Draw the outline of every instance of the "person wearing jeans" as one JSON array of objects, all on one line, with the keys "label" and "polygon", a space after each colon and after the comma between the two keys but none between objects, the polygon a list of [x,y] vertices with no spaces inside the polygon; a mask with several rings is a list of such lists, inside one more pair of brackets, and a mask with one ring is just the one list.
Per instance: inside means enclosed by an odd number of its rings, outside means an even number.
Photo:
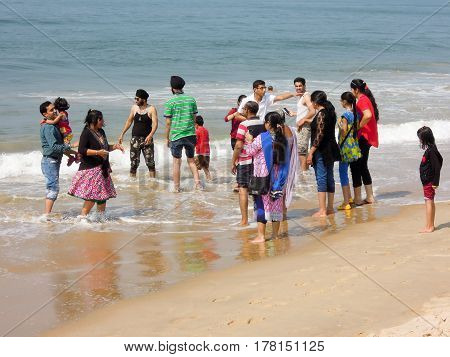
[{"label": "person wearing jeans", "polygon": [[316,177],[318,192],[319,209],[312,217],[324,217],[335,212],[333,207],[334,201],[335,183],[333,174],[334,162],[340,160],[340,150],[335,138],[335,127],[337,120],[336,112],[333,105],[327,99],[326,94],[322,91],[314,91],[311,96],[311,100],[314,107],[318,112],[311,123],[311,148],[307,157],[307,164],[313,164]]},{"label": "person wearing jeans", "polygon": [[43,155],[41,162],[41,169],[46,181],[45,215],[51,213],[54,203],[59,195],[59,173],[61,161],[64,151],[76,155],[77,153],[71,149],[71,145],[64,143],[62,135],[56,126],[45,122],[48,120],[54,120],[57,115],[54,105],[51,102],[47,101],[40,105],[40,112],[42,115],[44,120],[40,128],[40,136]]}]

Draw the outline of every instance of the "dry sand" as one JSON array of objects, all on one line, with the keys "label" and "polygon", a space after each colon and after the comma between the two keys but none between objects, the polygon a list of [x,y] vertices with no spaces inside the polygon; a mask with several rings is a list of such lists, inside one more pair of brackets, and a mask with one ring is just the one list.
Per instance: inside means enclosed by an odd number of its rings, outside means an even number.
[{"label": "dry sand", "polygon": [[362,224],[353,225],[337,233],[325,235],[320,238],[305,232],[311,242],[285,256],[236,266],[223,271],[206,273],[152,295],[119,302],[97,311],[79,320],[47,332],[47,336],[375,336],[437,336],[450,334],[450,220],[450,203],[440,203],[437,208],[437,232],[425,235],[417,233],[424,223],[424,205],[403,207],[398,214]]}]

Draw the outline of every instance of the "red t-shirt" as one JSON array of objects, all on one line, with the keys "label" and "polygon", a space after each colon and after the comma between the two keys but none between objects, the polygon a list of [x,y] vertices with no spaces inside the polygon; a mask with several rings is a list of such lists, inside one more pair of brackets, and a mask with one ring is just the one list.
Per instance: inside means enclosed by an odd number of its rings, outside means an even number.
[{"label": "red t-shirt", "polygon": [[[238,128],[240,123],[238,120],[234,119],[232,119],[230,135],[231,138],[235,139],[237,134]],[[228,116],[234,114],[236,111],[237,113],[237,108],[232,108],[224,118],[225,122],[226,122],[230,121],[227,119]]]},{"label": "red t-shirt", "polygon": [[368,142],[372,146],[377,147],[379,146],[378,135],[377,123],[373,106],[370,100],[366,95],[362,94],[358,100],[356,106],[357,112],[360,121],[364,110],[370,110],[372,116],[368,123],[358,131],[358,137],[363,136]]},{"label": "red t-shirt", "polygon": [[196,146],[196,154],[201,155],[209,155],[210,153],[209,138],[209,133],[207,129],[199,125],[196,129],[196,141],[197,139]]}]

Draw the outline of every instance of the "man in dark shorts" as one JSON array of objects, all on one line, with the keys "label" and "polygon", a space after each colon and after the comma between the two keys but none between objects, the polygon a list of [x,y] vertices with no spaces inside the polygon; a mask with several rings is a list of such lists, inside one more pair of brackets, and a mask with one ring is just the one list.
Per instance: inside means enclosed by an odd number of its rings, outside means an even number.
[{"label": "man in dark shorts", "polygon": [[239,189],[239,201],[241,213],[241,220],[240,225],[244,226],[248,225],[248,187],[250,178],[253,173],[253,167],[252,158],[246,154],[245,147],[245,135],[248,131],[254,138],[264,131],[264,121],[255,115],[259,109],[258,102],[250,101],[243,106],[243,115],[248,119],[240,123],[236,137],[237,140],[233,154],[231,171],[234,175],[237,171],[237,182]]},{"label": "man in dark shorts", "polygon": [[180,76],[172,76],[170,82],[172,92],[174,96],[165,103],[165,108],[164,115],[166,119],[166,142],[168,147],[170,147],[173,158],[173,170],[174,192],[180,192],[180,173],[182,152],[184,147],[186,153],[187,161],[194,178],[196,188],[201,188],[198,171],[194,159],[196,141],[195,122],[196,115],[198,111],[195,99],[191,96],[184,94],[183,90],[185,82]]},{"label": "man in dark shorts", "polygon": [[156,108],[152,105],[147,104],[149,95],[144,89],[139,89],[136,91],[135,100],[136,104],[133,105],[129,115],[121,133],[118,139],[119,144],[122,144],[124,135],[133,123],[132,136],[130,143],[130,163],[131,161],[130,175],[135,178],[140,161],[141,150],[148,168],[150,177],[154,178],[156,173],[155,169],[154,150],[154,145],[153,138],[158,126],[158,118]]}]

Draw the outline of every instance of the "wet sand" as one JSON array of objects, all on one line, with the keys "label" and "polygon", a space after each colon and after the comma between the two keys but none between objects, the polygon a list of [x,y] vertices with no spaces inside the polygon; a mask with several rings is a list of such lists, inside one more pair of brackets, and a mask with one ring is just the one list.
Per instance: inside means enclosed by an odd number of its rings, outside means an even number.
[{"label": "wet sand", "polygon": [[[349,224],[338,225],[343,229],[335,229],[332,218],[320,223],[307,218],[299,223],[304,244],[283,256],[237,265],[225,270],[208,272],[150,295],[122,301],[96,311],[76,321],[46,332],[46,336],[371,336],[375,335],[392,336],[437,336],[450,333],[450,289],[448,285],[450,270],[448,263],[450,255],[450,202],[437,204],[437,232],[425,235],[417,233],[424,223],[424,205],[402,207],[381,218],[388,208],[376,205],[356,209],[347,217]],[[355,215],[364,213],[364,224],[355,224]],[[328,234],[318,234],[321,226],[327,228]],[[263,244],[256,247],[263,253],[267,250]],[[298,220],[292,219],[288,226],[294,227]]]}]

